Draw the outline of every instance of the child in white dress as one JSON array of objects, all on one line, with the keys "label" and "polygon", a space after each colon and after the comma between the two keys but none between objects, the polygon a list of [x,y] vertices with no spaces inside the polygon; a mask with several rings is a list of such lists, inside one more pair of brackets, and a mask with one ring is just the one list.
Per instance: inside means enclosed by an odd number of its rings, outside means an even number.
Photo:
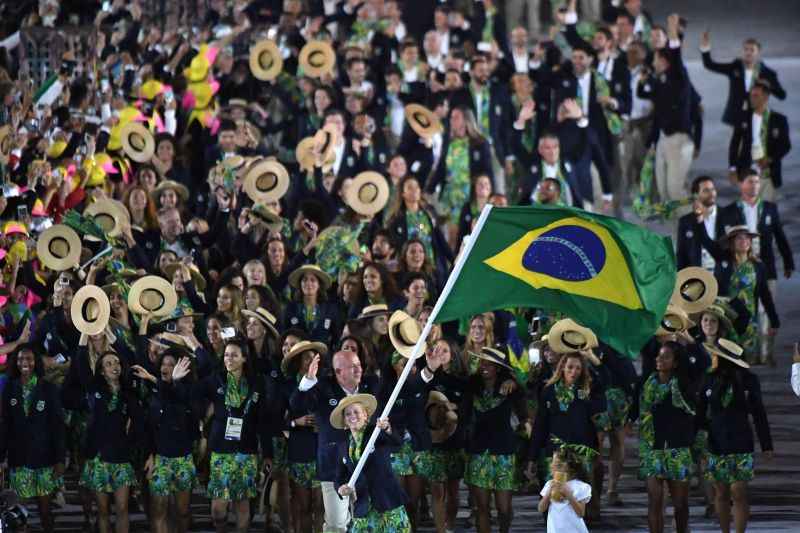
[{"label": "child in white dress", "polygon": [[553,455],[551,467],[553,479],[549,480],[540,492],[542,498],[538,506],[539,512],[548,512],[547,523],[547,533],[589,533],[583,519],[586,505],[591,499],[591,485],[576,478],[581,469],[580,462],[573,460],[567,454],[557,450]]}]

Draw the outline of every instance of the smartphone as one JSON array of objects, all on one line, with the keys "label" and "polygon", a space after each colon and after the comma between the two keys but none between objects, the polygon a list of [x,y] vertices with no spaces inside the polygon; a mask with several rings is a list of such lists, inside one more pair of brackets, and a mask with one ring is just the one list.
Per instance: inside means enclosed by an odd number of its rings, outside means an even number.
[{"label": "smartphone", "polygon": [[106,92],[108,91],[110,87],[110,83],[108,79],[107,78],[103,78],[100,83],[101,87],[101,91],[105,93]]},{"label": "smartphone", "polygon": [[24,220],[28,218],[29,214],[27,205],[18,205],[17,208],[17,216],[18,220]]},{"label": "smartphone", "polygon": [[308,220],[304,220],[303,223],[302,223],[305,228],[310,231],[313,231],[314,227],[313,223],[312,222]]},{"label": "smartphone", "polygon": [[226,327],[221,330],[221,337],[224,339],[228,339],[232,338],[236,336],[236,332],[234,328],[232,327]]},{"label": "smartphone", "polygon": [[59,353],[54,358],[55,363],[59,364],[63,364],[67,362],[67,360],[63,354]]},{"label": "smartphone", "polygon": [[529,334],[533,336],[533,335],[537,335],[540,331],[541,317],[537,316],[536,316],[532,318],[529,329]]},{"label": "smartphone", "polygon": [[110,12],[111,10],[111,2],[109,1],[104,1],[102,5],[102,11],[105,12]]},{"label": "smartphone", "polygon": [[177,331],[177,324],[174,322],[171,322],[167,323],[165,328],[167,332],[174,333]]}]

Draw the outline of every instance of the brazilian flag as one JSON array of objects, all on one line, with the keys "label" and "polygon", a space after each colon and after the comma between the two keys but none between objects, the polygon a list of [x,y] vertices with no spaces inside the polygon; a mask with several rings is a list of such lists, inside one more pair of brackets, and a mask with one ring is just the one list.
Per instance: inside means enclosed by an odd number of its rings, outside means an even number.
[{"label": "brazilian flag", "polygon": [[598,338],[621,353],[634,357],[657,329],[673,292],[676,275],[675,261],[671,240],[653,233],[646,229],[615,218],[592,214],[578,209],[538,207],[488,207],[482,214],[464,251],[448,283],[435,322],[442,322],[506,307],[528,307],[560,312],[594,331]]}]

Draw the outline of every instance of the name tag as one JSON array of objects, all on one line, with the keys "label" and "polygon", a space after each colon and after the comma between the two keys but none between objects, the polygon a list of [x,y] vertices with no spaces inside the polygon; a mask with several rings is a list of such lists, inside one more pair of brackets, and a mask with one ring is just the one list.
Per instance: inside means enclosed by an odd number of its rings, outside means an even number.
[{"label": "name tag", "polygon": [[243,419],[235,417],[228,417],[227,420],[225,432],[225,440],[232,441],[240,441],[242,432],[243,424]]}]

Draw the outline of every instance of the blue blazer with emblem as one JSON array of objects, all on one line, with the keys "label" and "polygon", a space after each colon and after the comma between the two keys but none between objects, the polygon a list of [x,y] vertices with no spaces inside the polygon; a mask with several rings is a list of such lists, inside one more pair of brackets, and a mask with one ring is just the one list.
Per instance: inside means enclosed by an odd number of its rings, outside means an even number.
[{"label": "blue blazer with emblem", "polygon": [[[337,445],[342,442],[346,442],[346,435],[344,431],[333,428],[330,424],[330,415],[340,400],[347,396],[345,392],[335,379],[325,378],[320,378],[316,384],[307,391],[295,390],[290,399],[290,409],[296,412],[314,413],[316,419],[318,432],[317,451],[317,478],[321,481],[335,482],[337,473]],[[376,376],[363,376],[357,392],[371,394],[377,398],[379,397],[379,382]]]},{"label": "blue blazer with emblem", "polygon": [[[401,441],[392,427],[392,433],[388,434],[382,431],[376,441],[374,450],[365,462],[365,466],[356,482],[355,490],[356,494],[353,511],[354,517],[359,518],[365,517],[371,508],[380,513],[392,510],[405,504],[408,498],[394,474],[391,463],[391,450],[398,447]],[[347,483],[356,466],[349,453],[349,434],[345,434],[344,439],[336,444],[336,476],[335,481],[337,489]],[[362,446],[362,453],[375,427],[372,423],[366,426]]]},{"label": "blue blazer with emblem", "polygon": [[321,342],[329,346],[335,345],[338,338],[338,333],[343,329],[341,310],[334,302],[326,301],[318,302],[318,315],[313,324],[306,324],[305,313],[304,303],[293,301],[286,306],[284,313],[284,328],[297,328],[307,332],[309,340]]},{"label": "blue blazer with emblem", "polygon": [[22,396],[22,382],[18,379],[13,379],[4,387],[0,407],[0,463],[7,458],[8,464],[11,468],[24,467],[35,469],[47,467],[64,462],[65,454],[65,430],[62,406],[59,392],[56,386],[40,377],[33,391],[33,397],[29,414],[25,415]]}]

